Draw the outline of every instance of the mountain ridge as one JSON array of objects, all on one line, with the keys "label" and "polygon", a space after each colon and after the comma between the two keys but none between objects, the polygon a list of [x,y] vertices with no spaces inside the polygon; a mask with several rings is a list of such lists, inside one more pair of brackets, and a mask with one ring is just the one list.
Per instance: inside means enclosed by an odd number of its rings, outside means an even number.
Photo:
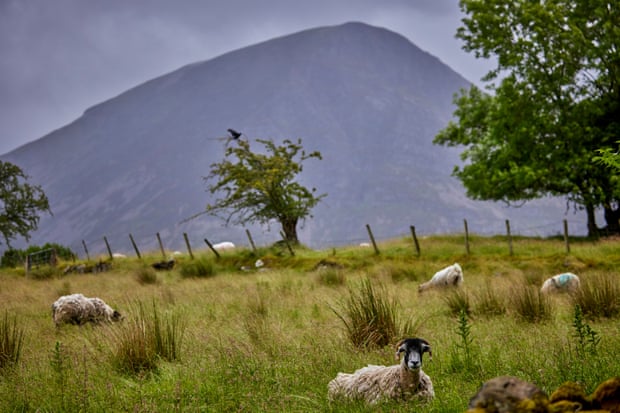
[{"label": "mountain ridge", "polygon": [[[49,196],[54,217],[42,217],[39,230],[33,234],[32,243],[58,242],[79,250],[82,239],[100,245],[102,236],[114,239],[115,249],[130,250],[127,235],[131,233],[146,249],[155,247],[154,234],[159,232],[169,248],[183,248],[182,233],[187,233],[195,244],[206,238],[248,244],[243,228],[222,228],[222,222],[206,215],[184,223],[184,219],[204,209],[210,198],[203,179],[209,172],[209,165],[223,158],[224,148],[219,139],[230,126],[245,133],[249,139],[302,139],[305,150],[322,152],[323,161],[310,161],[298,179],[328,195],[300,230],[301,242],[316,247],[364,238],[364,224],[377,226],[377,234],[404,234],[412,224],[422,232],[458,231],[464,218],[479,226],[487,217],[498,217],[502,227],[504,217],[524,215],[529,222],[561,218],[557,200],[544,201],[532,210],[510,211],[496,204],[467,200],[461,184],[449,175],[459,158],[457,149],[434,146],[431,139],[451,119],[453,94],[470,85],[467,80],[399,34],[357,22],[305,30],[232,51],[208,60],[192,63],[138,85],[110,99],[88,108],[79,119],[1,157],[22,167]],[[279,239],[277,228],[250,227],[259,244]]]}]

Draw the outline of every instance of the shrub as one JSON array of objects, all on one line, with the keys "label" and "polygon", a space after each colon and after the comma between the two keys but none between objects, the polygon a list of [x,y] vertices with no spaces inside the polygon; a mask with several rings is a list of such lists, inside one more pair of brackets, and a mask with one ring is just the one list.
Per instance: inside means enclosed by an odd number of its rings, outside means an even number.
[{"label": "shrub", "polygon": [[16,317],[9,319],[8,311],[5,311],[4,317],[0,321],[0,371],[10,366],[16,365],[19,361],[23,344],[24,334],[24,330],[18,326]]},{"label": "shrub", "polygon": [[205,278],[210,277],[215,275],[215,270],[214,266],[212,262],[206,258],[198,258],[193,260],[185,261],[180,265],[180,275],[184,278]]},{"label": "shrub", "polygon": [[150,266],[142,266],[136,270],[135,276],[138,283],[143,284],[157,284],[158,280],[156,271]]},{"label": "shrub", "polygon": [[515,291],[512,300],[513,307],[517,315],[524,321],[535,323],[546,321],[551,319],[553,308],[550,298],[546,295],[541,293],[539,288],[537,286],[523,285]]},{"label": "shrub", "polygon": [[411,320],[401,321],[399,315],[399,304],[394,300],[389,298],[384,288],[375,289],[367,277],[357,289],[349,288],[349,297],[344,301],[341,312],[332,309],[345,325],[347,335],[354,346],[361,347],[378,346],[382,347],[392,343],[398,338],[411,334],[414,330],[414,326]]},{"label": "shrub", "polygon": [[620,287],[611,275],[602,276],[598,275],[582,280],[581,288],[572,295],[573,304],[578,305],[585,316],[591,318],[597,318],[601,317],[610,318],[616,317],[620,312]]}]

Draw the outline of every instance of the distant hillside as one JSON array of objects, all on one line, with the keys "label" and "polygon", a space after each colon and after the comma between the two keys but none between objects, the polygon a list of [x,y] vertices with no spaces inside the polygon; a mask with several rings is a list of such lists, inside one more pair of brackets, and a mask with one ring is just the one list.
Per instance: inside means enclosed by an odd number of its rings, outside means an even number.
[{"label": "distant hillside", "polygon": [[[156,248],[155,233],[159,233],[167,248],[183,249],[183,233],[187,233],[193,245],[204,247],[203,239],[248,244],[243,228],[224,228],[221,221],[206,215],[182,224],[182,219],[203,210],[209,198],[203,179],[212,163],[223,158],[224,148],[219,138],[231,127],[244,132],[249,138],[302,139],[306,150],[320,150],[324,160],[307,163],[300,180],[328,195],[300,231],[301,241],[314,248],[356,242],[366,239],[365,224],[370,224],[378,238],[407,234],[411,224],[421,233],[459,232],[466,217],[473,232],[503,232],[505,218],[515,219],[514,230],[559,233],[565,204],[554,200],[519,209],[468,200],[459,182],[449,175],[458,160],[458,151],[432,145],[433,137],[451,118],[453,93],[469,86],[467,80],[405,38],[387,30],[358,22],[304,31],[234,51],[208,61],[194,63],[144,83],[89,109],[76,121],[1,157],[22,167],[48,194],[54,215],[43,219],[31,243],[59,242],[81,252],[83,239],[94,249],[103,250],[102,237],[106,236],[115,250],[132,251],[128,236],[130,232],[143,248]],[[251,228],[258,244],[278,239],[278,227],[273,225],[269,233],[263,228]],[[554,221],[558,226],[544,227]]]}]

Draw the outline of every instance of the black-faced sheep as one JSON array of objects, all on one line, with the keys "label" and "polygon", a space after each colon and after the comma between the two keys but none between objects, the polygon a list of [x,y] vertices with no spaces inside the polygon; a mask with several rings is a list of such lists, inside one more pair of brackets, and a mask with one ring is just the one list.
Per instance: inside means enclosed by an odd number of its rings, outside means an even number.
[{"label": "black-faced sheep", "polygon": [[57,327],[64,323],[82,325],[89,322],[97,324],[101,322],[106,322],[119,321],[123,318],[121,314],[112,308],[99,298],[88,298],[81,294],[73,294],[62,296],[55,301],[52,305],[52,317],[54,322]]},{"label": "black-faced sheep", "polygon": [[338,373],[336,377],[328,383],[328,398],[332,400],[341,399],[359,399],[371,404],[376,403],[383,399],[407,400],[413,398],[426,400],[434,398],[434,390],[430,377],[421,370],[423,353],[427,352],[432,355],[430,344],[426,340],[419,338],[407,338],[398,343],[396,354],[398,360],[403,353],[404,355],[400,364],[389,366],[370,365],[351,373]]},{"label": "black-faced sheep", "polygon": [[573,293],[577,291],[580,287],[580,281],[579,277],[575,274],[571,273],[563,273],[554,276],[545,280],[541,288],[541,293],[559,293],[564,292]]},{"label": "black-faced sheep", "polygon": [[418,292],[422,292],[432,288],[459,287],[463,283],[464,279],[462,270],[459,264],[456,263],[435,273],[431,279],[418,287]]}]

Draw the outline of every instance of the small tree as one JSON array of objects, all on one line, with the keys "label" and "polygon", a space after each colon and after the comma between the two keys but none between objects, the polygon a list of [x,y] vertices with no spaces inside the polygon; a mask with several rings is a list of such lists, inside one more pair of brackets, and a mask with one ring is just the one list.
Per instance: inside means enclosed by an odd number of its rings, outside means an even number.
[{"label": "small tree", "polygon": [[298,244],[297,227],[298,222],[310,216],[310,210],[327,194],[315,195],[316,188],[308,189],[295,181],[296,176],[302,172],[302,162],[311,158],[323,159],[318,151],[307,154],[303,149],[300,139],[295,143],[287,139],[279,147],[271,140],[255,140],[266,148],[266,153],[256,153],[251,150],[249,140],[236,140],[236,145],[230,146],[226,149],[224,161],[212,164],[210,174],[203,179],[217,181],[209,187],[210,193],[223,192],[224,196],[207,205],[206,212],[217,217],[223,214],[227,224],[232,223],[241,225],[256,222],[264,224],[274,220],[280,223],[286,240]]},{"label": "small tree", "polygon": [[51,212],[48,200],[40,186],[32,185],[26,183],[29,177],[17,166],[11,163],[0,161],[0,232],[4,238],[6,245],[10,247],[10,240],[14,239],[19,236],[23,236],[28,241],[30,232],[37,229],[39,220],[39,212]]}]

